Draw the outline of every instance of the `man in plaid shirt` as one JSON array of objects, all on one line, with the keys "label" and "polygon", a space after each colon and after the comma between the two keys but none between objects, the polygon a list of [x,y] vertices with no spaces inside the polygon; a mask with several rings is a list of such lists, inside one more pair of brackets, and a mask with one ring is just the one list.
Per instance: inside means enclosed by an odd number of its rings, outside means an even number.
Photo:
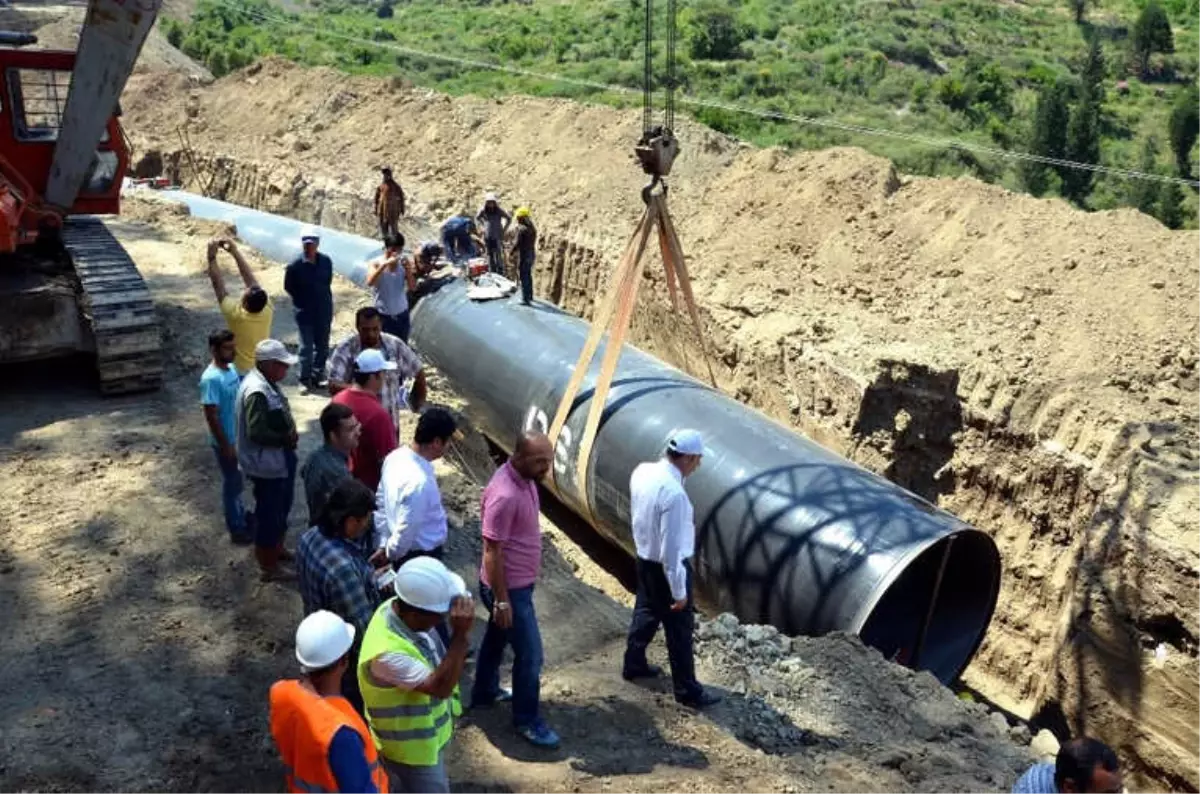
[{"label": "man in plaid shirt", "polygon": [[361,713],[362,703],[357,683],[357,658],[359,643],[382,597],[375,583],[374,568],[357,540],[370,531],[375,494],[359,481],[351,478],[340,482],[329,495],[317,524],[302,535],[296,550],[296,568],[305,616],[322,609],[333,612],[356,628],[355,643],[351,652],[351,663],[343,680],[343,694]]},{"label": "man in plaid shirt", "polygon": [[400,428],[399,415],[404,405],[402,386],[411,377],[412,383],[408,396],[408,405],[414,412],[419,411],[426,398],[426,380],[421,361],[402,339],[382,331],[382,318],[375,307],[364,307],[356,313],[356,331],[341,342],[331,355],[328,366],[328,379],[331,396],[348,387],[353,381],[355,359],[365,349],[375,348],[382,352],[386,360],[397,362],[397,369],[385,372],[380,400],[391,416],[398,432]]}]

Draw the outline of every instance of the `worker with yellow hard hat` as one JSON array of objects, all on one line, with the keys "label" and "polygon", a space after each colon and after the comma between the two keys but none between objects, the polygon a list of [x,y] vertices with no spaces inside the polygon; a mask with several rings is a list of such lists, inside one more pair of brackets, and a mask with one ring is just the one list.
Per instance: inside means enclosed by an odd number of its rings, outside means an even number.
[{"label": "worker with yellow hard hat", "polygon": [[522,305],[531,306],[533,299],[533,285],[532,272],[535,260],[535,253],[537,238],[537,230],[532,221],[530,208],[523,206],[517,209],[514,214],[517,224],[516,237],[512,253],[517,260],[521,287]]},{"label": "worker with yellow hard hat", "polygon": [[[398,569],[393,584],[396,596],[379,606],[365,632],[359,657],[358,678],[370,728],[387,769],[396,777],[400,790],[414,792],[450,792],[443,751],[452,737],[454,720],[462,713],[458,686],[468,651],[468,636],[474,620],[474,604],[461,577],[449,571],[439,559],[422,555],[408,561]],[[448,615],[452,634],[447,647],[434,629]]]}]

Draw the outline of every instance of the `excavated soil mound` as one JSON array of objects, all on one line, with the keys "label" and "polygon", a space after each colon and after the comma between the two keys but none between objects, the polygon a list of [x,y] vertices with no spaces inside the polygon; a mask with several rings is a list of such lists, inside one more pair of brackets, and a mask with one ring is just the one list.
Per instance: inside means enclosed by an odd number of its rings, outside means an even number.
[{"label": "excavated soil mound", "polygon": [[[1004,553],[1005,575],[995,621],[965,680],[997,703],[1058,731],[1097,733],[1119,749],[1140,785],[1197,788],[1197,673],[1198,480],[1197,475],[1197,232],[1170,232],[1154,219],[1129,210],[1088,214],[1061,202],[1018,195],[969,179],[947,180],[900,176],[889,162],[852,148],[796,153],[756,149],[687,122],[679,130],[684,149],[670,180],[672,207],[718,362],[722,388],[992,533]],[[201,89],[178,77],[136,76],[125,95],[126,121],[139,148],[161,158],[166,173],[214,196],[373,235],[370,201],[379,165],[391,164],[409,193],[413,216],[437,222],[453,211],[475,207],[485,190],[497,190],[506,205],[529,204],[542,233],[536,289],[565,308],[587,317],[640,213],[641,176],[630,153],[640,125],[639,114],[554,100],[452,98],[406,87],[402,79],[359,78],[270,60]],[[636,343],[678,366],[696,365],[694,334],[665,304],[660,265],[652,261],[634,327]],[[186,127],[194,150],[181,153],[175,130]]]}]

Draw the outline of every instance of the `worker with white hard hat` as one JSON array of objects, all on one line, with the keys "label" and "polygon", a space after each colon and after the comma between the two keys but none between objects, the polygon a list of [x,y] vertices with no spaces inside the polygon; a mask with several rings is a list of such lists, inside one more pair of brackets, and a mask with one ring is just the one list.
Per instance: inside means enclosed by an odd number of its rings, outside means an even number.
[{"label": "worker with white hard hat", "polygon": [[332,612],[321,610],[306,616],[296,631],[296,656],[301,666],[302,678],[278,681],[270,689],[270,729],[284,763],[288,792],[389,792],[389,781],[378,761],[378,752],[367,725],[341,693],[342,676],[349,664],[349,656],[356,632],[353,626]]},{"label": "worker with white hard hat", "polygon": [[496,273],[503,274],[505,269],[502,248],[503,237],[512,220],[511,215],[500,206],[497,195],[490,192],[485,195],[484,203],[476,217],[484,231],[484,241],[490,270]]},{"label": "worker with white hard hat", "polygon": [[[453,735],[453,721],[462,713],[458,685],[468,652],[468,636],[474,620],[474,604],[461,578],[433,556],[413,558],[399,568],[393,583],[396,595],[379,607],[366,630],[359,656],[358,677],[368,721],[386,768],[397,777],[401,790],[412,792],[450,792],[443,751]],[[452,635],[448,648],[434,629],[448,615]]]},{"label": "worker with white hard hat", "polygon": [[693,651],[694,616],[691,559],[694,554],[695,530],[692,504],[684,488],[684,480],[699,468],[706,451],[701,434],[695,430],[683,428],[673,432],[668,439],[664,456],[656,461],[643,463],[636,467],[630,478],[630,510],[637,557],[637,595],[625,652],[622,674],[626,680],[657,677],[662,669],[648,663],[646,650],[661,624],[664,629],[676,700],[686,706],[701,708],[718,702],[720,698],[702,687],[695,677]]},{"label": "worker with white hard hat", "polygon": [[310,226],[303,229],[301,235],[302,254],[288,265],[285,271],[284,289],[292,299],[300,340],[300,380],[306,391],[314,391],[325,385],[325,366],[329,351],[329,342],[333,311],[332,283],[333,265],[329,256],[319,252],[320,235],[317,229]]}]

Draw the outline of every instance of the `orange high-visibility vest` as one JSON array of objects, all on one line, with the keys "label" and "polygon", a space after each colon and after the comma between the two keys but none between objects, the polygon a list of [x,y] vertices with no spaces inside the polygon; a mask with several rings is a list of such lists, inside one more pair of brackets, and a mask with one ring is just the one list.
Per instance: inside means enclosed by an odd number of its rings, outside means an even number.
[{"label": "orange high-visibility vest", "polygon": [[270,729],[285,765],[288,791],[300,793],[340,791],[328,759],[328,751],[335,734],[341,727],[349,727],[358,733],[363,742],[371,775],[379,792],[389,792],[387,773],[380,765],[375,744],[364,721],[344,697],[323,697],[303,686],[296,679],[275,682],[270,691]]}]

